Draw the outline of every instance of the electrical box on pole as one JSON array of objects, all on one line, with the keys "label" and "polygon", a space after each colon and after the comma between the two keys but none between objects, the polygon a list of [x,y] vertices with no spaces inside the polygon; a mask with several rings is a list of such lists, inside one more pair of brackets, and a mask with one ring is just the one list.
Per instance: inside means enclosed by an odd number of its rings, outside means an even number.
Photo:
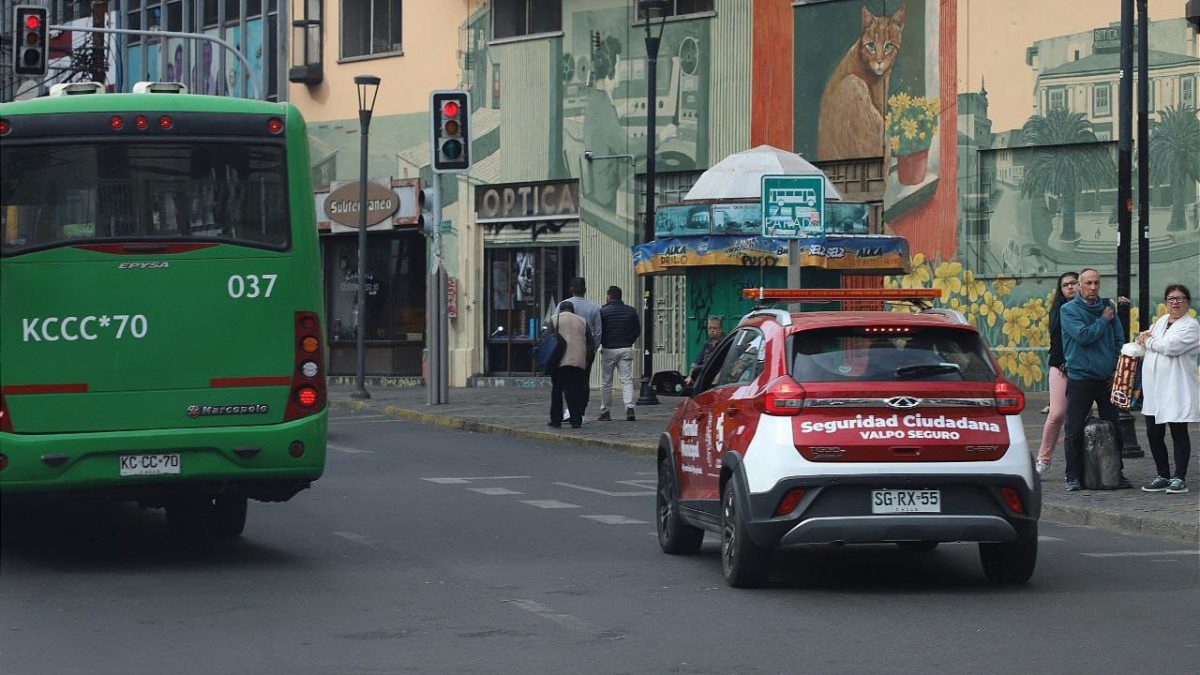
[{"label": "electrical box on pole", "polygon": [[436,90],[431,93],[431,150],[433,171],[437,173],[455,173],[467,171],[471,165],[470,128],[470,96],[466,90]]},{"label": "electrical box on pole", "polygon": [[24,77],[45,77],[47,73],[49,52],[48,39],[48,20],[46,7],[23,5],[16,5],[14,9],[13,70],[16,75]]}]

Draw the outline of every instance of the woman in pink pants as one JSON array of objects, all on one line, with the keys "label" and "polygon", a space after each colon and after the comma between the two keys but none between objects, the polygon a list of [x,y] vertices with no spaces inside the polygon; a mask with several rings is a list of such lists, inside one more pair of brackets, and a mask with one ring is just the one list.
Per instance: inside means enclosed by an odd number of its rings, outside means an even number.
[{"label": "woman in pink pants", "polygon": [[1056,445],[1065,420],[1067,379],[1064,366],[1065,362],[1059,316],[1061,306],[1075,297],[1078,289],[1078,274],[1074,272],[1066,272],[1059,276],[1055,297],[1050,313],[1049,385],[1050,398],[1049,405],[1049,413],[1044,426],[1041,444],[1037,455],[1036,470],[1041,475],[1051,465],[1053,449]]}]

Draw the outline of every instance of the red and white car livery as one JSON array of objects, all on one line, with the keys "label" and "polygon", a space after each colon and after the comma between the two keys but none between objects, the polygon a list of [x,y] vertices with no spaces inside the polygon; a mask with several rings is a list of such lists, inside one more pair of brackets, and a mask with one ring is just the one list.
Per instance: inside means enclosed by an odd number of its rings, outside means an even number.
[{"label": "red and white car livery", "polygon": [[[985,574],[996,582],[1025,582],[1036,565],[1040,488],[1021,424],[1024,394],[1005,379],[978,332],[954,311],[932,309],[910,314],[878,311],[793,313],[771,309],[751,311],[719,346],[659,440],[657,519],[660,546],[669,554],[698,551],[705,529],[721,534],[723,576],[733,586],[752,586],[767,581],[772,548],[801,544],[894,542],[908,549],[930,550],[943,541],[978,541]],[[940,292],[921,289],[813,291],[755,289],[745,293],[768,300],[927,300]]]}]

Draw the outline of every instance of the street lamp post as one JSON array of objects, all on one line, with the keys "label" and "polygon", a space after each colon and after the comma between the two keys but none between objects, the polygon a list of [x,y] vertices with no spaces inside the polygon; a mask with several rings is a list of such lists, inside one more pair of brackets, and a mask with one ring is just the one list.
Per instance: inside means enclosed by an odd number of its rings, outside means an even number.
[{"label": "street lamp post", "polygon": [[380,81],[380,77],[369,75],[359,75],[354,78],[357,91],[360,126],[359,220],[358,245],[356,348],[357,355],[356,388],[350,395],[355,399],[369,399],[370,395],[365,388],[365,348],[364,344],[366,323],[365,292],[365,273],[367,244],[367,209],[368,145],[369,127]]},{"label": "street lamp post", "polygon": [[[662,34],[666,19],[666,0],[638,0],[638,7],[644,11],[645,41],[647,56],[646,72],[647,82],[647,118],[646,201],[643,241],[648,242],[654,239],[655,203],[655,188],[657,77],[657,59]],[[652,356],[654,328],[653,302],[654,276],[647,274],[644,278],[643,307],[643,360],[639,396],[636,405],[655,405],[659,403],[652,386],[651,379],[653,368]],[[657,36],[651,33],[651,19],[655,13],[659,19]]]}]

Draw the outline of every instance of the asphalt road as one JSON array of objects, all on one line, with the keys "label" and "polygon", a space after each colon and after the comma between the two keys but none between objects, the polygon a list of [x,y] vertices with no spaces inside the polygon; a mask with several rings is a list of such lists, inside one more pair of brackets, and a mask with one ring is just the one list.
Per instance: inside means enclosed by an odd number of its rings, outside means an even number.
[{"label": "asphalt road", "polygon": [[1052,672],[1059,673],[1200,672],[1200,556],[1180,543],[1043,523],[1040,565],[1030,585],[1000,589],[985,583],[975,545],[944,545],[932,553],[907,553],[890,546],[816,548],[779,555],[771,587],[743,592],[725,587],[713,536],[696,557],[662,555],[654,538],[654,463],[645,456],[445,430],[378,416],[338,412],[332,423],[327,474],[312,489],[283,504],[252,503],[245,536],[235,541],[190,543],[170,538],[162,513],[117,504],[29,510],[5,507],[0,535],[0,671],[7,675],[53,673],[677,673]]}]

